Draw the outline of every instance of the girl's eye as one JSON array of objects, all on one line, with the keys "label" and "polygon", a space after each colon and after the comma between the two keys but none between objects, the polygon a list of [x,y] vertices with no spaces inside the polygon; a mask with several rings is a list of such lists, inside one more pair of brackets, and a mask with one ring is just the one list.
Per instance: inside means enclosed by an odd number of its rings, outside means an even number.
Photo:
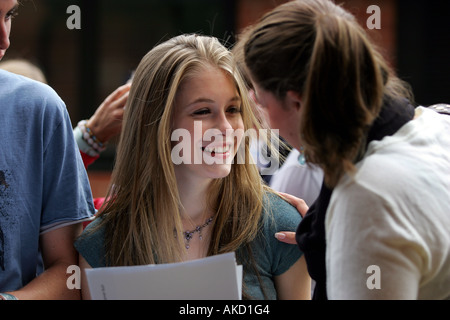
[{"label": "girl's eye", "polygon": [[237,106],[230,106],[227,110],[227,112],[232,113],[239,113],[241,112],[241,108]]},{"label": "girl's eye", "polygon": [[193,115],[205,115],[210,113],[209,109],[202,109],[198,110],[194,112],[193,111]]},{"label": "girl's eye", "polygon": [[15,9],[11,10],[11,11],[7,13],[6,18],[7,20],[12,19],[18,15],[18,11]]}]

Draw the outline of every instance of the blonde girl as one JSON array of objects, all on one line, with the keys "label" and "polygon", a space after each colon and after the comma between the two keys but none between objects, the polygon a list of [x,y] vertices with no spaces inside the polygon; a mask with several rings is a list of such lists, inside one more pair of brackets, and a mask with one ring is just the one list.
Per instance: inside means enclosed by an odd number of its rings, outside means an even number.
[{"label": "blonde girl", "polygon": [[[83,267],[118,266],[179,262],[234,251],[244,267],[244,297],[258,299],[296,299],[309,297],[310,286],[304,259],[297,247],[278,242],[273,236],[277,230],[295,230],[300,220],[298,212],[263,185],[256,166],[250,162],[249,148],[250,138],[244,134],[247,129],[259,128],[259,123],[253,112],[244,83],[230,52],[215,38],[196,35],[181,35],[158,45],[143,58],[136,71],[125,111],[124,122],[107,202],[98,217],[88,228],[76,244]],[[236,161],[239,153],[248,161]]]}]

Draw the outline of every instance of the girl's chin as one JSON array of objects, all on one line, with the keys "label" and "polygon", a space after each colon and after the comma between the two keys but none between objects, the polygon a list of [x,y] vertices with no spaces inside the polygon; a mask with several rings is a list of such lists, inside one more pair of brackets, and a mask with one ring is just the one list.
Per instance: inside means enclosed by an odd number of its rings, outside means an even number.
[{"label": "girl's chin", "polygon": [[231,164],[214,164],[210,165],[206,165],[207,167],[205,171],[205,172],[209,178],[213,179],[217,179],[224,178],[230,174],[231,170]]}]

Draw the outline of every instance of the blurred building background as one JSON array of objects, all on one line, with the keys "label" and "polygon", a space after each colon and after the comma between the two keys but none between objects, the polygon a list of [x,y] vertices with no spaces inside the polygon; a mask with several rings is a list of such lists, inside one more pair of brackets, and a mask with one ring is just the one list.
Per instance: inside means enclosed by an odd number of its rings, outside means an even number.
[{"label": "blurred building background", "polygon": [[[50,84],[66,102],[74,127],[77,122],[90,116],[107,95],[120,85],[126,82],[142,57],[156,44],[180,33],[199,33],[216,36],[229,46],[233,45],[236,35],[246,26],[252,23],[267,11],[287,0],[65,0],[22,0],[19,15],[14,19],[11,37],[11,46],[4,59],[27,58],[42,68]],[[415,94],[417,104],[426,105],[442,102],[450,103],[450,27],[447,16],[450,12],[450,1],[444,0],[337,0],[355,15],[381,49],[386,58],[394,67],[402,79],[410,83]],[[110,147],[88,171],[95,197],[103,195],[106,189],[114,158],[114,142]],[[71,14],[66,12],[69,5],[78,5],[81,11],[81,29],[68,30],[66,23]],[[366,9],[371,5],[377,5],[381,10],[381,29],[368,30],[365,23],[371,15]]]}]

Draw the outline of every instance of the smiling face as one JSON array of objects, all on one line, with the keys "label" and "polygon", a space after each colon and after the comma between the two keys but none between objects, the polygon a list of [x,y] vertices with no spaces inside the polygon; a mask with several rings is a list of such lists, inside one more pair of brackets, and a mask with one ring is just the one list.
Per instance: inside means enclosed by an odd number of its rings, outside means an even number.
[{"label": "smiling face", "polygon": [[[180,131],[190,135],[183,135],[183,150],[179,153],[183,163],[175,165],[175,171],[178,177],[192,177],[208,179],[223,178],[230,173],[233,160],[244,133],[244,125],[241,113],[241,99],[232,77],[224,71],[214,67],[202,67],[199,71],[183,80],[176,94],[172,126],[173,132]],[[173,143],[174,147],[177,148],[177,143]]]},{"label": "smiling face", "polygon": [[9,47],[10,43],[9,39],[11,28],[11,21],[13,17],[17,14],[17,10],[18,6],[17,0],[0,0],[0,60],[2,59],[6,51]]}]

